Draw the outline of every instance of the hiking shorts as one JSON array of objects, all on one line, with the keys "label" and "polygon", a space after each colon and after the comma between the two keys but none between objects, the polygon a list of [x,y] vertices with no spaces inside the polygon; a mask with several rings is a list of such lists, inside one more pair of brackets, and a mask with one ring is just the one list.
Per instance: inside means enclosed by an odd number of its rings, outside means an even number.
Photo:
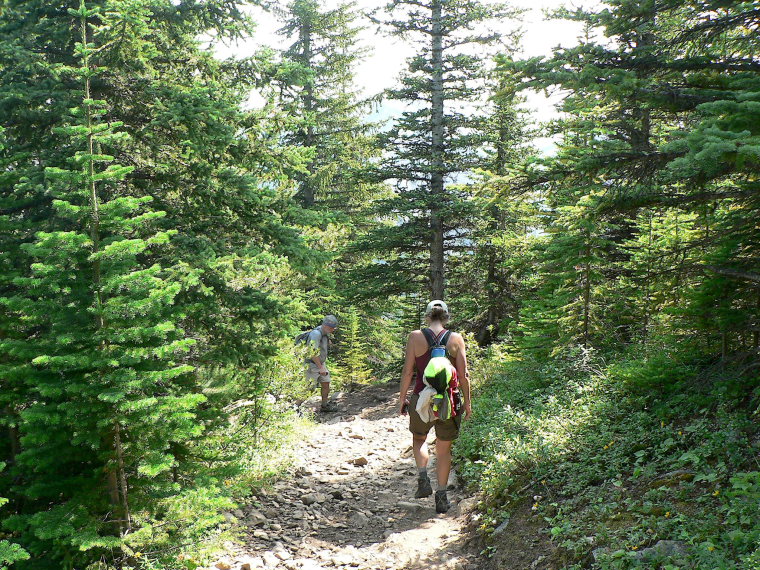
[{"label": "hiking shorts", "polygon": [[319,367],[314,363],[309,363],[307,367],[305,374],[307,381],[311,381],[314,382],[316,387],[319,387],[321,383],[330,383],[331,381],[330,375],[328,370],[327,375],[320,375],[319,371]]},{"label": "hiking shorts", "polygon": [[452,441],[458,438],[462,415],[460,414],[444,421],[435,421],[427,423],[422,420],[416,410],[416,405],[419,398],[419,394],[413,394],[410,398],[410,404],[408,409],[409,417],[409,430],[416,435],[427,435],[431,428],[435,429],[436,437],[442,441]]}]

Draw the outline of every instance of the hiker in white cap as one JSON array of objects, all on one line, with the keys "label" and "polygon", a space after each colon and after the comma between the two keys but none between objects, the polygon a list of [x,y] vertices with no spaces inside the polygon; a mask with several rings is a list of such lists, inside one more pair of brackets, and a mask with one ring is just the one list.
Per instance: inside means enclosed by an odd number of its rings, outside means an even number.
[{"label": "hiker in white cap", "polygon": [[321,401],[320,412],[332,412],[337,411],[337,406],[328,400],[331,380],[330,373],[325,365],[327,359],[329,346],[329,335],[333,333],[338,326],[338,319],[333,315],[325,315],[321,325],[311,331],[306,342],[308,347],[313,350],[312,356],[306,358],[305,363],[307,364],[306,375],[307,380],[313,381],[321,390]]},{"label": "hiker in white cap", "polygon": [[[408,339],[400,389],[399,413],[405,415],[408,411],[410,420],[409,428],[413,436],[413,450],[418,472],[417,498],[430,496],[433,492],[427,471],[428,455],[426,440],[431,427],[436,431],[436,462],[437,490],[435,494],[435,505],[437,513],[446,513],[450,507],[447,495],[448,479],[451,467],[451,450],[453,441],[458,437],[462,419],[468,419],[471,415],[470,388],[464,339],[460,334],[448,331],[445,327],[449,319],[449,309],[444,301],[434,300],[428,304],[425,313],[427,328],[411,332]],[[455,414],[446,419],[437,419],[427,422],[421,418],[417,408],[420,393],[425,389],[424,372],[431,359],[433,347],[438,347],[449,359],[456,369],[457,387],[451,390]],[[407,400],[407,394],[416,372],[416,379],[412,396]]]}]

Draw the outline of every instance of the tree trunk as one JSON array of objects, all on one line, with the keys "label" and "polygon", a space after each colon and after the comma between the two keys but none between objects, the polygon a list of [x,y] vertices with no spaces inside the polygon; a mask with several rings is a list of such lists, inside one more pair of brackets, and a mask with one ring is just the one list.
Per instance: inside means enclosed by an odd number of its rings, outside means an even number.
[{"label": "tree trunk", "polygon": [[114,434],[114,446],[116,455],[119,479],[119,486],[121,497],[121,503],[127,530],[131,530],[131,517],[129,505],[129,499],[127,481],[124,462],[124,456],[120,433],[120,426],[116,422]]},{"label": "tree trunk", "polygon": [[431,172],[430,189],[431,195],[430,218],[430,285],[432,299],[443,299],[445,291],[445,274],[444,231],[441,208],[445,199],[444,188],[445,167],[443,154],[444,150],[444,107],[443,84],[443,40],[441,0],[432,0],[432,59],[431,64],[432,70],[431,83],[432,87],[431,100]]},{"label": "tree trunk", "polygon": [[584,285],[583,330],[583,347],[588,349],[589,341],[590,315],[590,278],[591,270],[590,266],[591,262],[591,247],[590,243],[591,237],[589,232],[586,237],[587,241],[586,248],[586,261],[584,265],[585,281]]},{"label": "tree trunk", "polygon": [[[15,425],[11,425],[8,429],[8,433],[10,446],[10,452],[9,463],[15,463],[15,459],[20,451],[20,439],[18,429]],[[7,413],[10,417],[10,410],[7,410]]]},{"label": "tree trunk", "polygon": [[[303,97],[304,109],[304,115],[308,122],[306,126],[304,143],[306,147],[314,147],[315,143],[315,135],[312,120],[315,107],[314,88],[313,82],[310,79],[306,84]],[[315,190],[313,182],[313,176],[316,169],[316,158],[309,162],[307,166],[308,174],[302,185],[302,194],[304,206],[309,208],[314,206],[315,202]],[[307,68],[312,69],[311,25],[305,22],[300,29],[300,37],[303,47],[303,56],[304,64]]]}]

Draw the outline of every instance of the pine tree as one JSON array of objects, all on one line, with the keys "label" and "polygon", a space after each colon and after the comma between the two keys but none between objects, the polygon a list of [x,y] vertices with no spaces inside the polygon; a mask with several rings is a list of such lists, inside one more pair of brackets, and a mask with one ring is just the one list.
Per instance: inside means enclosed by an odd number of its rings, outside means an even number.
[{"label": "pine tree", "polygon": [[[610,39],[602,45],[588,35],[576,48],[557,50],[549,60],[533,59],[513,66],[525,77],[524,85],[545,88],[557,85],[570,92],[561,108],[571,116],[557,125],[565,140],[557,156],[545,161],[532,183],[551,185],[550,206],[568,206],[578,201],[577,190],[593,179],[606,189],[598,212],[615,223],[610,239],[616,245],[604,274],[616,290],[604,317],[606,329],[617,333],[619,341],[639,337],[643,327],[649,329],[655,306],[659,312],[658,335],[666,330],[684,339],[699,335],[708,339],[702,346],[721,346],[720,353],[730,354],[732,341],[737,350],[751,345],[757,318],[754,289],[758,279],[750,260],[755,247],[747,219],[758,209],[753,179],[758,162],[748,157],[756,152],[757,118],[754,102],[757,82],[753,42],[745,26],[753,19],[753,10],[748,3],[646,3],[618,0],[600,12],[560,11],[562,16],[586,23],[587,29],[601,29]],[[671,220],[661,236],[640,221]],[[651,249],[663,245],[669,250],[641,255],[642,244]],[[635,287],[647,280],[643,302]],[[654,257],[656,266],[644,265]]]},{"label": "pine tree", "polygon": [[[229,474],[236,459],[223,441],[228,432],[227,405],[233,400],[257,398],[266,409],[270,385],[256,374],[282,364],[275,356],[304,313],[304,290],[324,259],[310,250],[299,228],[288,220],[299,219],[303,211],[291,200],[294,184],[289,174],[305,161],[304,151],[283,144],[284,113],[270,105],[262,109],[241,110],[253,86],[266,86],[271,61],[263,54],[221,61],[197,39],[202,36],[222,41],[252,33],[253,25],[237,3],[219,0],[196,3],[144,0],[94,0],[91,5],[102,7],[94,32],[99,48],[93,59],[100,72],[90,80],[93,98],[107,101],[104,120],[121,123],[130,136],[109,150],[117,163],[134,168],[126,183],[104,187],[105,198],[151,199],[150,205],[166,214],[154,222],[154,229],[177,232],[173,239],[151,251],[150,260],[167,269],[166,278],[182,287],[173,301],[184,310],[178,323],[195,342],[188,359],[197,365],[193,374],[209,400],[196,413],[210,436],[205,442],[173,443],[175,455],[183,457],[188,471],[175,470],[184,490],[202,479],[208,498],[192,501],[196,508],[207,505],[207,516],[177,518],[176,524],[164,524],[154,538],[196,528],[184,538],[193,541],[216,512],[217,478]],[[34,260],[21,246],[34,240],[35,231],[58,231],[60,225],[45,176],[46,167],[68,168],[73,149],[68,135],[54,129],[70,122],[69,108],[79,105],[77,84],[71,76],[60,73],[59,66],[75,66],[72,17],[63,6],[35,0],[5,3],[0,11],[0,114],[5,149],[0,150],[0,222],[2,226],[0,296],[16,295],[15,277],[26,277]],[[7,458],[11,470],[18,447],[18,413],[28,401],[19,382],[3,379],[0,405],[0,424],[11,436],[0,438],[0,457]],[[0,335],[22,341],[38,333],[34,322],[20,321],[0,306]],[[219,443],[212,453],[204,447],[209,441]],[[208,461],[192,463],[200,456]]]},{"label": "pine tree", "polygon": [[551,216],[555,218],[547,227],[547,239],[538,246],[542,249],[540,284],[532,298],[527,301],[520,324],[524,332],[523,346],[545,353],[557,353],[571,347],[600,348],[610,340],[601,308],[609,301],[604,297],[607,290],[604,273],[610,270],[610,251],[614,249],[609,238],[612,229],[598,213],[600,192],[589,188],[589,194],[582,197],[576,205],[559,207]]},{"label": "pine tree", "polygon": [[518,319],[524,276],[531,264],[528,254],[533,231],[537,227],[536,206],[540,200],[540,193],[519,188],[517,174],[533,150],[527,145],[531,132],[527,115],[517,107],[523,100],[508,77],[500,76],[498,86],[486,109],[482,126],[484,163],[475,180],[463,189],[474,205],[467,227],[470,237],[450,256],[452,289],[457,292],[459,321],[473,331],[479,344],[486,345],[505,335],[511,324]]},{"label": "pine tree", "polygon": [[[29,554],[17,544],[11,542],[7,540],[0,540],[0,570],[4,570],[10,567],[13,563],[29,559]],[[0,509],[7,503],[7,499],[0,497]],[[5,468],[5,464],[0,462],[0,473]]]},{"label": "pine tree", "polygon": [[78,81],[80,104],[71,110],[69,124],[56,129],[71,154],[68,168],[50,166],[45,169],[46,185],[56,215],[50,228],[36,233],[34,241],[20,246],[33,261],[28,275],[13,278],[14,294],[1,298],[4,309],[37,332],[32,337],[2,339],[3,377],[23,387],[26,402],[19,414],[21,451],[16,455],[12,473],[23,482],[13,489],[14,495],[25,498],[7,522],[33,556],[45,555],[46,567],[82,567],[89,560],[121,551],[123,556],[144,539],[138,529],[149,522],[166,498],[178,494],[176,444],[184,444],[199,436],[203,428],[195,421],[195,410],[206,399],[196,388],[190,366],[183,362],[194,341],[186,337],[178,324],[182,316],[173,302],[183,286],[173,278],[172,269],[155,262],[152,253],[169,242],[172,232],[154,230],[164,213],[148,208],[149,199],[122,194],[133,168],[117,164],[107,150],[120,147],[126,138],[120,123],[106,121],[107,103],[92,97],[91,84],[100,71],[91,62],[98,49],[92,40],[97,34],[101,11],[81,4],[79,10],[69,10],[81,35],[74,47],[79,66],[58,65],[55,72]]},{"label": "pine tree", "polygon": [[370,378],[371,371],[367,360],[372,354],[360,327],[361,323],[358,312],[354,307],[343,313],[343,321],[341,325],[341,343],[344,347],[341,352],[341,373],[350,390],[367,383]]},{"label": "pine tree", "polygon": [[[478,121],[462,108],[484,97],[482,81],[488,48],[501,39],[498,33],[472,33],[472,29],[490,20],[509,17],[513,13],[501,4],[487,6],[474,0],[462,1],[438,0],[413,1],[395,0],[385,6],[389,17],[384,23],[393,33],[417,42],[417,54],[408,61],[408,71],[401,79],[401,87],[387,91],[388,98],[406,103],[409,107],[382,138],[388,158],[378,170],[378,178],[395,181],[396,197],[378,202],[376,212],[390,219],[390,225],[369,234],[359,245],[384,261],[367,270],[397,276],[377,285],[377,291],[385,294],[412,293],[426,287],[433,298],[444,298],[447,254],[456,241],[462,237],[457,231],[470,211],[467,200],[446,182],[483,164],[478,151],[482,141],[477,129]],[[478,55],[472,55],[468,48],[477,47]]]},{"label": "pine tree", "polygon": [[360,101],[354,82],[355,69],[367,51],[358,46],[358,35],[361,29],[356,23],[358,16],[353,4],[342,4],[332,10],[323,10],[315,0],[293,0],[284,11],[285,24],[279,31],[281,36],[295,40],[283,53],[285,63],[279,71],[281,77],[279,103],[295,122],[294,129],[286,138],[290,143],[311,153],[303,173],[297,175],[300,199],[306,207],[314,207],[317,203],[330,209],[349,211],[357,207],[366,191],[355,175],[356,167],[369,158],[372,150],[368,136],[369,126],[361,121],[367,110],[367,102]]}]

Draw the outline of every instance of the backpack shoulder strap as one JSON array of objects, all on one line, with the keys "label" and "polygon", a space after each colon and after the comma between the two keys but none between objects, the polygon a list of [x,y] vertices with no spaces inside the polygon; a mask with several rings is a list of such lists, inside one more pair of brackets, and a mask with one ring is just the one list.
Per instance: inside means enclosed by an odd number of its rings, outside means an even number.
[{"label": "backpack shoulder strap", "polygon": [[432,331],[428,328],[423,328],[421,330],[427,341],[429,347],[433,347],[437,344],[437,340],[436,337]]},{"label": "backpack shoulder strap", "polygon": [[452,333],[450,330],[446,330],[442,337],[440,338],[439,343],[442,346],[446,346],[447,343]]}]

